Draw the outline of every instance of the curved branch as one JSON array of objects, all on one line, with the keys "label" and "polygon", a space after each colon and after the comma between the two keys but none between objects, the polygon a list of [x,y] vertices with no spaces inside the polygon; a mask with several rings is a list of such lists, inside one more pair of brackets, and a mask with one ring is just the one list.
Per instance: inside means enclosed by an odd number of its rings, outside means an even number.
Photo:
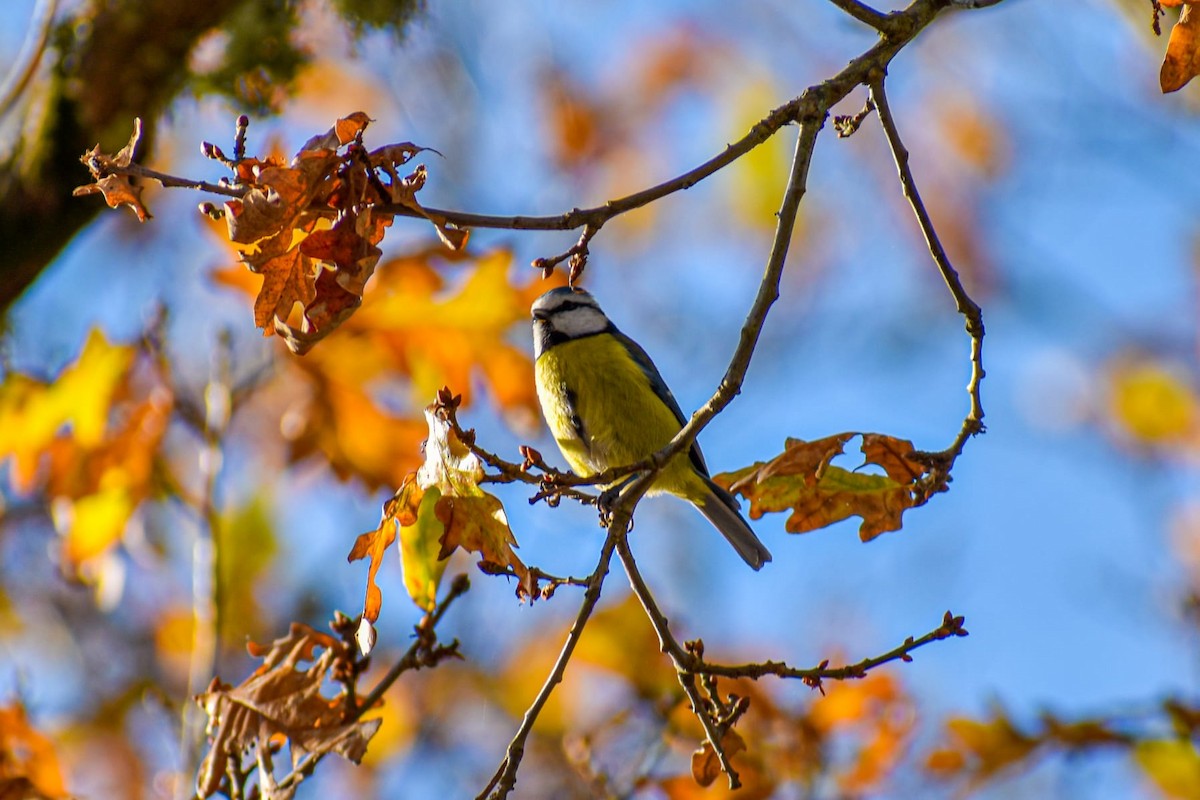
[{"label": "curved branch", "polygon": [[960,454],[967,440],[976,434],[984,432],[984,413],[981,402],[981,382],[986,374],[982,362],[982,347],[985,330],[980,306],[972,300],[965,289],[942,244],[927,210],[922,200],[909,164],[909,153],[900,136],[886,94],[883,74],[871,82],[870,95],[875,105],[897,168],[903,191],[914,213],[931,255],[955,301],[957,310],[965,318],[965,327],[971,342],[971,375],[967,388],[970,400],[970,407],[956,439],[946,450],[939,453],[926,454],[931,464],[943,473],[942,480]]}]

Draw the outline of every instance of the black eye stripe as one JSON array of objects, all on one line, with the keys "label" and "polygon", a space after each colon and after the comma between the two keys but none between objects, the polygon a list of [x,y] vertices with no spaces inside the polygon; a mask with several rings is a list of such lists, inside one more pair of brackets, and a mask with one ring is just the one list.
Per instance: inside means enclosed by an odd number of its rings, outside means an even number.
[{"label": "black eye stripe", "polygon": [[556,313],[568,311],[581,308],[595,308],[594,304],[583,302],[578,302],[570,300],[567,300],[560,303],[556,306],[550,309],[550,313]]}]

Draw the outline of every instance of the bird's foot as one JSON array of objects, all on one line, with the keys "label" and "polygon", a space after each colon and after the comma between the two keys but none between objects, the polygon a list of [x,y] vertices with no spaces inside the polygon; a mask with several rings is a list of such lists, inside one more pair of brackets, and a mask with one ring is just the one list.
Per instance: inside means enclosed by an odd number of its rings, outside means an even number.
[{"label": "bird's foot", "polygon": [[[624,481],[620,484],[609,488],[601,492],[596,502],[599,513],[599,524],[606,529],[611,525],[614,508],[620,499],[621,493],[628,481]],[[631,531],[633,527],[633,520],[630,516],[627,530]]]}]

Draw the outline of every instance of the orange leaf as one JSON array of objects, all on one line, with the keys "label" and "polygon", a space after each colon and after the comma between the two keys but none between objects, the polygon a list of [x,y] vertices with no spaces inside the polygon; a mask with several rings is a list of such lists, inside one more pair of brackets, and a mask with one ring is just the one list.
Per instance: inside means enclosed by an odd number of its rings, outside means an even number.
[{"label": "orange leaf", "polygon": [[16,800],[47,800],[67,797],[62,773],[52,741],[30,725],[23,706],[15,704],[7,707],[0,707],[0,798]]},{"label": "orange leaf", "polygon": [[1163,94],[1179,90],[1200,72],[1200,17],[1193,17],[1191,4],[1184,4],[1178,20],[1172,29],[1163,63],[1160,72],[1160,87]]},{"label": "orange leaf", "polygon": [[783,453],[768,463],[761,462],[738,471],[714,476],[715,481],[751,501],[750,516],[756,520],[767,512],[792,511],[784,527],[791,533],[804,533],[822,528],[852,516],[861,516],[860,539],[868,541],[885,532],[901,529],[903,511],[925,502],[917,484],[925,475],[924,466],[908,457],[914,452],[911,442],[877,434],[862,434],[865,461],[883,467],[886,475],[852,472],[831,464],[849,439],[859,434],[848,432],[812,442],[788,438]]},{"label": "orange leaf", "polygon": [[363,616],[371,622],[377,621],[382,603],[382,594],[375,581],[385,551],[396,538],[396,525],[407,526],[415,524],[424,491],[416,482],[416,472],[405,477],[404,481],[391,500],[385,504],[382,518],[376,530],[364,533],[359,536],[347,558],[349,563],[366,557],[370,558],[366,595]]},{"label": "orange leaf", "polygon": [[949,778],[966,772],[973,786],[982,783],[1003,769],[1024,759],[1037,747],[1037,740],[1020,733],[1003,713],[995,712],[990,720],[977,720],[965,717],[952,718],[946,722],[947,743],[933,751],[926,759],[926,769],[939,777]]},{"label": "orange leaf", "polygon": [[438,559],[445,559],[457,548],[479,553],[483,562],[504,567],[511,567],[524,581],[528,575],[528,570],[514,552],[516,541],[508,524],[502,505],[498,499],[491,495],[484,494],[480,496],[442,497],[438,502],[434,512],[445,527]]}]

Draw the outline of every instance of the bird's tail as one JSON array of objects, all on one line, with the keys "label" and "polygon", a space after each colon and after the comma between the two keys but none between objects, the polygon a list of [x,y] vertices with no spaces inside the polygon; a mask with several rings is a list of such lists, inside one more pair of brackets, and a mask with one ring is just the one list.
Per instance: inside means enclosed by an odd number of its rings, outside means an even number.
[{"label": "bird's tail", "polygon": [[728,541],[748,565],[758,571],[764,563],[772,560],[771,554],[755,534],[738,510],[738,502],[730,493],[706,476],[702,476],[706,484],[707,492],[696,504],[705,516]]}]

